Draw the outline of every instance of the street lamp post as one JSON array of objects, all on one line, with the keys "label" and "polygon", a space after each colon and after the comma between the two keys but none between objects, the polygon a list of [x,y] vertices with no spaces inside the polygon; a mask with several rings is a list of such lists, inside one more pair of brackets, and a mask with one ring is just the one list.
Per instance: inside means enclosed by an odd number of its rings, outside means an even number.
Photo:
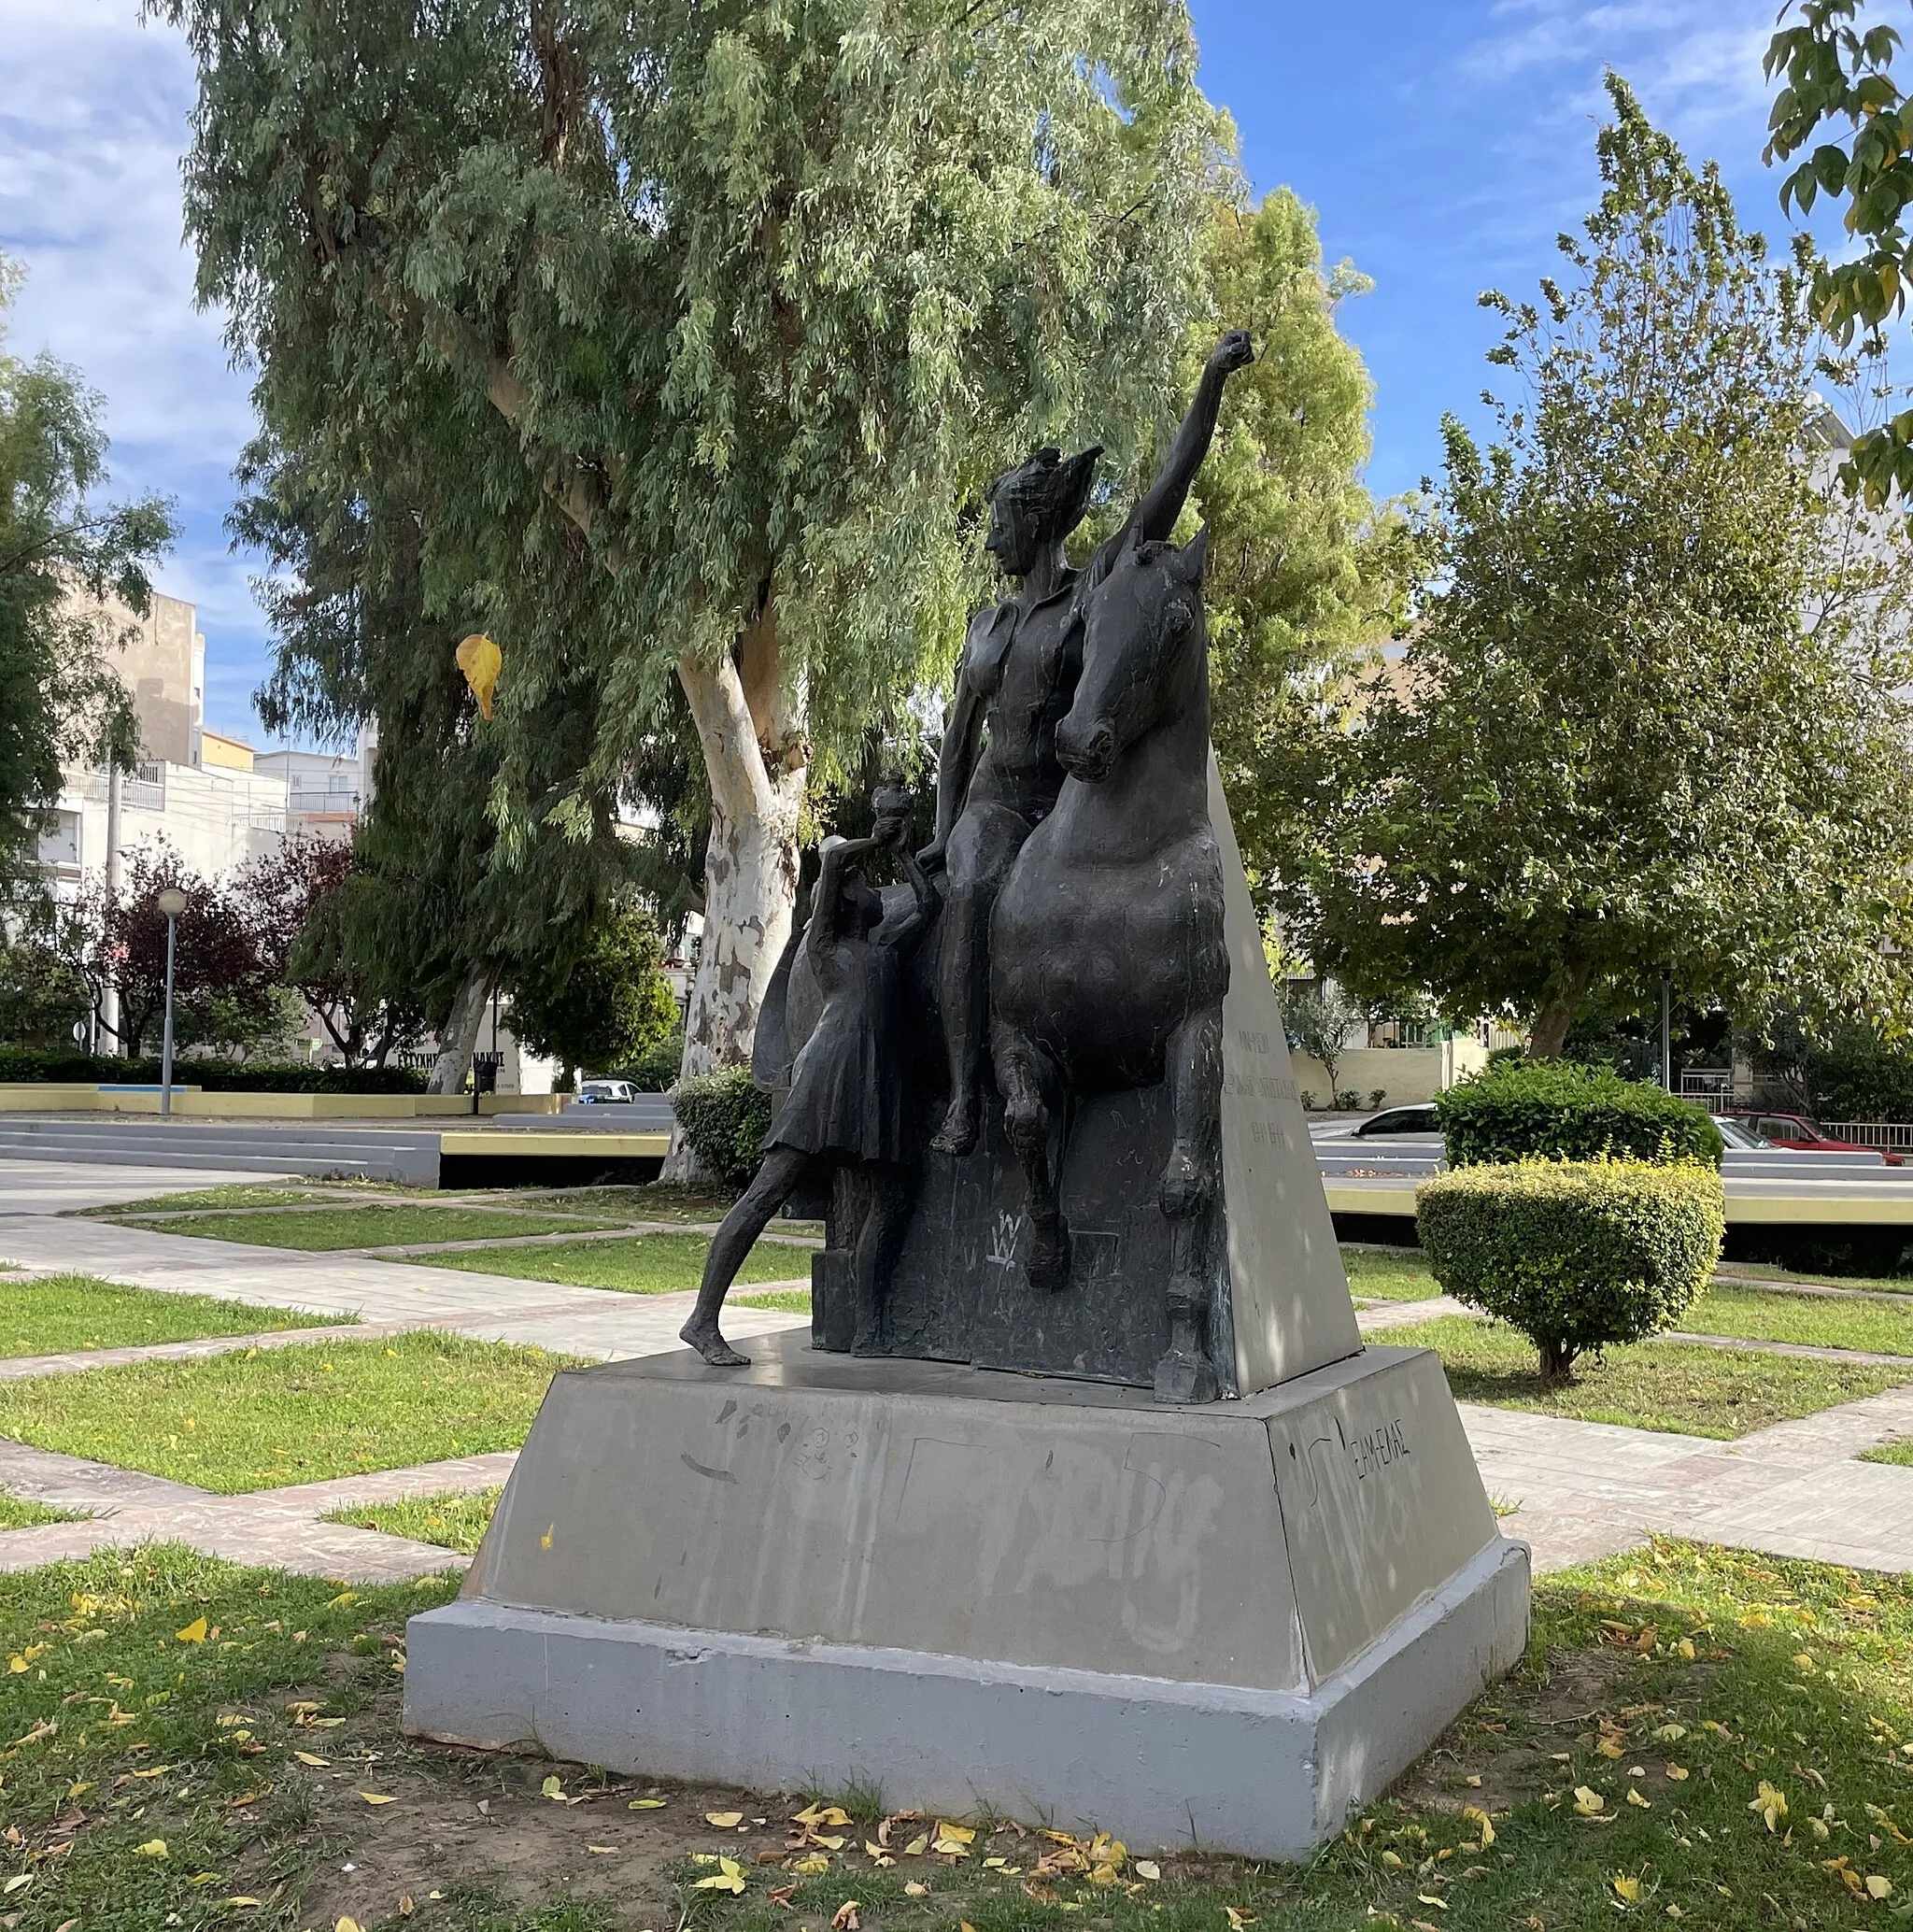
[{"label": "street lamp post", "polygon": [[172,1096],[174,1035],[174,996],[177,918],[189,903],[188,894],[175,886],[162,889],[156,896],[156,904],[167,918],[167,934],[162,1061],[162,1115],[170,1115]]}]

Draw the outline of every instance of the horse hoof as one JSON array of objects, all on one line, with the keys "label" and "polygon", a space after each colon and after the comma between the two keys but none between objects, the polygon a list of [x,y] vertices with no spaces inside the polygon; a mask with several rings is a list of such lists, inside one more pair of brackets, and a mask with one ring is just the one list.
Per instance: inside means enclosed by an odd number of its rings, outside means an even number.
[{"label": "horse hoof", "polygon": [[1171,1348],[1156,1364],[1154,1376],[1154,1397],[1159,1402],[1183,1404],[1209,1403],[1220,1399],[1219,1379],[1213,1367],[1204,1355],[1192,1355],[1181,1348]]},{"label": "horse hoof", "polygon": [[966,1157],[973,1151],[978,1138],[977,1122],[973,1112],[962,1112],[953,1109],[929,1143],[932,1151],[955,1158]]},{"label": "horse hoof", "polygon": [[1070,1271],[1070,1247],[1067,1230],[1058,1220],[1054,1235],[1033,1229],[1026,1260],[1026,1272],[1030,1287],[1047,1293],[1058,1292],[1068,1286]]},{"label": "horse hoof", "polygon": [[739,1367],[750,1365],[750,1358],[738,1352],[726,1342],[715,1325],[701,1328],[688,1321],[680,1331],[680,1339],[694,1348],[708,1365],[716,1367]]}]

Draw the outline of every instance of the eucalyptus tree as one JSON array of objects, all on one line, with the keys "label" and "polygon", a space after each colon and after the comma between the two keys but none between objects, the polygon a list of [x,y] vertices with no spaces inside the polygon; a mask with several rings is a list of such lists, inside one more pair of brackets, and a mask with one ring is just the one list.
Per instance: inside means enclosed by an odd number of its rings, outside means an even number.
[{"label": "eucalyptus tree", "polygon": [[1397,676],[1375,687],[1358,728],[1330,749],[1322,806],[1332,857],[1298,892],[1314,959],[1367,993],[1429,987],[1450,1012],[1518,1011],[1532,1021],[1535,1053],[1556,1055],[1590,988],[1673,973],[1677,993],[1754,1024],[1770,1010],[1898,1012],[1913,924],[1906,855],[1913,837],[1906,628],[1909,552],[1896,530],[1863,533],[1826,470],[1814,325],[1801,275],[1770,262],[1710,168],[1697,174],[1612,77],[1613,120],[1597,137],[1604,195],[1536,305],[1486,297],[1509,325],[1492,356],[1517,399],[1493,403],[1497,437],[1485,450],[1450,419],[1439,564]]},{"label": "eucalyptus tree", "polygon": [[204,299],[228,305],[235,346],[257,361],[262,418],[333,473],[342,500],[397,463],[432,467],[447,495],[419,532],[431,614],[493,635],[503,649],[502,733],[517,739],[559,653],[550,634],[513,627],[528,603],[440,564],[443,547],[538,559],[568,525],[598,573],[585,651],[602,652],[600,721],[579,786],[611,783],[679,687],[694,721],[711,798],[701,953],[687,1021],[687,1073],[746,1055],[760,994],[790,926],[804,780],[946,661],[979,584],[973,516],[988,476],[1052,435],[1093,435],[1122,460],[1172,405],[1175,348],[1196,299],[1194,241],[1223,162],[1218,122],[1194,86],[1195,51],[1183,0],[1046,0],[1012,9],[947,0],[440,0],[421,8],[342,0],[157,0],[187,30],[200,75],[186,202]]}]

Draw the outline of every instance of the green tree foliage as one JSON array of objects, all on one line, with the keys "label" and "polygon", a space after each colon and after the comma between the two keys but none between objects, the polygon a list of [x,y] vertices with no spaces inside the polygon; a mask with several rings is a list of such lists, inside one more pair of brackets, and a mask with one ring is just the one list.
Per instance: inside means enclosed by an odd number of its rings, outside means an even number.
[{"label": "green tree foliage", "polygon": [[[618,836],[616,785],[590,770],[605,712],[602,681],[578,657],[540,681],[520,675],[514,730],[482,722],[453,655],[474,606],[435,611],[432,573],[452,586],[489,582],[490,604],[548,638],[580,640],[603,613],[591,595],[599,575],[580,534],[557,522],[547,553],[496,542],[498,524],[454,516],[462,452],[445,467],[448,429],[437,449],[401,455],[342,502],[313,443],[263,435],[248,454],[234,531],[278,567],[262,589],[276,644],[274,672],[257,700],[266,728],[338,741],[370,719],[379,731],[372,798],[361,816],[350,869],[314,896],[288,969],[311,985],[321,1016],[347,992],[362,1048],[377,1059],[422,1016],[442,1038],[435,1089],[455,1092],[464,1077],[482,1013],[502,974],[560,952],[627,884],[641,847]],[[523,509],[535,516],[536,490],[527,484]]]},{"label": "green tree foliage", "polygon": [[1284,1000],[1283,1020],[1290,1045],[1318,1060],[1327,1075],[1330,1090],[1323,1104],[1332,1108],[1339,1104],[1339,1064],[1346,1046],[1363,1019],[1362,1010],[1333,982],[1306,989]]},{"label": "green tree foliage", "polygon": [[1248,330],[1258,360],[1230,380],[1211,453],[1194,487],[1183,534],[1208,524],[1211,565],[1206,592],[1212,644],[1213,739],[1240,843],[1253,879],[1282,870],[1306,829],[1294,823],[1301,774],[1319,720],[1338,713],[1374,645],[1398,628],[1423,562],[1417,527],[1396,507],[1378,511],[1360,477],[1369,454],[1372,386],[1358,350],[1337,328],[1338,307],[1372,285],[1345,262],[1325,272],[1313,212],[1284,188],[1248,208],[1233,193],[1220,198],[1203,240],[1202,263],[1209,312],[1189,330],[1182,379],[1186,393],[1222,329]]},{"label": "green tree foliage", "polygon": [[663,956],[657,925],[648,913],[628,905],[591,926],[574,958],[536,962],[534,970],[516,974],[510,984],[512,1024],[515,1035],[536,1054],[560,1062],[568,1087],[578,1071],[611,1072],[650,1054],[675,1032],[678,1017],[675,998],[660,969]]},{"label": "green tree foliage", "polygon": [[129,770],[137,757],[138,732],[129,695],[106,659],[119,633],[99,601],[110,592],[136,615],[144,614],[150,595],[147,569],[173,538],[173,519],[160,499],[105,505],[96,499],[106,479],[103,398],[84,386],[78,373],[44,354],[29,362],[5,352],[6,314],[19,281],[18,272],[0,257],[0,896],[15,891],[28,873],[43,811],[61,788],[61,763],[116,761]]},{"label": "green tree foliage", "polygon": [[[1219,164],[1216,120],[1194,87],[1194,49],[1183,0],[1050,0],[1040,7],[954,7],[949,0],[663,0],[638,9],[597,0],[517,7],[470,0],[422,11],[312,0],[162,0],[188,30],[201,78],[186,193],[205,297],[229,305],[235,343],[257,359],[262,416],[348,503],[367,479],[429,464],[446,493],[418,527],[428,618],[492,635],[505,653],[499,736],[519,746],[554,687],[591,666],[601,729],[573,783],[579,796],[615,783],[679,687],[693,719],[713,805],[687,1065],[744,1058],[763,987],[789,928],[803,776],[948,658],[980,581],[971,518],[988,475],[1054,435],[1092,435],[1126,460],[1174,402],[1166,369],[1195,302],[1191,247]],[[574,541],[596,572],[585,623],[559,631],[521,591]]]},{"label": "green tree foliage", "polygon": [[1909,717],[1894,616],[1906,613],[1906,547],[1854,541],[1854,510],[1817,469],[1812,334],[1796,277],[1769,263],[1759,237],[1741,233],[1714,170],[1696,175],[1613,79],[1614,119],[1597,141],[1605,192],[1581,237],[1563,237],[1566,277],[1544,283],[1538,308],[1484,297],[1509,323],[1494,361],[1511,374],[1520,401],[1494,403],[1499,437],[1485,452],[1450,420],[1441,565],[1396,680],[1377,683],[1358,730],[1324,746],[1328,860],[1299,881],[1294,910],[1316,961],[1367,991],[1427,986],[1452,1013],[1514,1012],[1531,1020],[1536,1055],[1557,1056],[1591,986],[1644,984],[1669,963],[1678,995],[1749,1021],[1779,1003],[1832,1012],[1863,1002],[1895,1011],[1913,928],[1908,901]]},{"label": "green tree foliage", "polygon": [[[1913,102],[1904,95],[1890,72],[1902,35],[1883,21],[1863,29],[1865,0],[1804,0],[1793,21],[1778,27],[1766,50],[1765,72],[1783,78],[1771,113],[1767,163],[1789,160],[1814,144],[1781,182],[1780,203],[1806,215],[1821,200],[1847,203],[1846,228],[1859,244],[1836,262],[1817,262],[1811,296],[1816,314],[1842,345],[1863,340],[1875,353],[1883,350],[1887,324],[1906,312],[1907,286],[1913,283],[1913,244],[1904,218],[1913,199]],[[1878,509],[1896,494],[1903,504],[1913,501],[1913,407],[1857,436],[1842,472],[1845,483]],[[1824,128],[1833,138],[1815,141]]]},{"label": "green tree foliage", "polygon": [[43,938],[22,934],[9,943],[0,933],[0,1042],[16,1048],[72,1047],[72,1026],[86,1021],[93,1006],[89,987],[79,969]]}]

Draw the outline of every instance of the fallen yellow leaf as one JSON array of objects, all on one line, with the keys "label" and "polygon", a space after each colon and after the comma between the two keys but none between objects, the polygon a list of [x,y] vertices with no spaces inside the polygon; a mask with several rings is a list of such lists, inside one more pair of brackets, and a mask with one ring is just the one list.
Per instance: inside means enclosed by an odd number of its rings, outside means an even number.
[{"label": "fallen yellow leaf", "polygon": [[1240,1932],[1243,1926],[1256,1923],[1255,1915],[1245,1913],[1233,1907],[1226,1906],[1224,1909],[1231,1932]]},{"label": "fallen yellow leaf", "polygon": [[917,1881],[908,1881],[903,1887],[906,1896],[918,1897],[926,1896],[928,1888]]},{"label": "fallen yellow leaf", "polygon": [[496,644],[483,633],[472,633],[461,640],[455,652],[456,661],[478,703],[481,714],[488,721],[492,716],[492,693],[502,670],[502,652]]},{"label": "fallen yellow leaf", "polygon": [[860,1932],[859,1906],[857,1901],[851,1899],[843,1902],[833,1915],[830,1923],[833,1932]]},{"label": "fallen yellow leaf", "polygon": [[1495,1842],[1495,1835],[1491,1820],[1486,1811],[1478,1806],[1467,1806],[1463,1809],[1463,1819],[1477,1825],[1480,1830],[1481,1848],[1486,1849]]},{"label": "fallen yellow leaf", "polygon": [[705,1818],[707,1823],[719,1828],[734,1828],[742,1823],[743,1813],[736,1811],[705,1813]]},{"label": "fallen yellow leaf", "polygon": [[316,1768],[328,1768],[331,1762],[324,1757],[301,1750],[293,1753],[297,1760],[308,1766]]},{"label": "fallen yellow leaf", "polygon": [[1762,1816],[1769,1832],[1776,1831],[1778,1821],[1788,1816],[1788,1804],[1783,1793],[1765,1780],[1760,1780],[1756,1798],[1749,1802],[1747,1808]]},{"label": "fallen yellow leaf", "polygon": [[32,1882],[33,1873],[24,1873],[7,1878],[0,1887],[0,1896],[8,1896],[23,1888]]},{"label": "fallen yellow leaf", "polygon": [[922,1855],[927,1850],[930,1841],[927,1836],[918,1836],[911,1840],[904,1848],[905,1855]]},{"label": "fallen yellow leaf", "polygon": [[1154,1881],[1160,1879],[1160,1868],[1154,1861],[1143,1859],[1136,1861],[1133,1868],[1140,1879]]},{"label": "fallen yellow leaf", "polygon": [[1864,1882],[1866,1891],[1869,1896],[1876,1900],[1883,1900],[1892,1896],[1893,1888],[1890,1880],[1880,1875],[1868,1875]]},{"label": "fallen yellow leaf", "polygon": [[165,1859],[168,1855],[165,1840],[155,1838],[134,1847],[135,1854]]},{"label": "fallen yellow leaf", "polygon": [[588,1853],[603,1855],[615,1855],[615,1847],[604,1845],[588,1844],[587,1849]]},{"label": "fallen yellow leaf", "polygon": [[667,1800],[654,1797],[644,1797],[628,1802],[628,1809],[636,1811],[663,1808]]},{"label": "fallen yellow leaf", "polygon": [[376,1806],[390,1804],[398,1801],[395,1796],[361,1791],[357,1794],[365,1803]]},{"label": "fallen yellow leaf", "polygon": [[1686,1768],[1670,1762],[1665,1768],[1666,1777],[1675,1782],[1685,1782],[1691,1775]]},{"label": "fallen yellow leaf", "polygon": [[176,1632],[176,1638],[180,1642],[193,1644],[203,1643],[206,1638],[208,1627],[206,1619],[203,1616],[195,1619],[186,1627]]},{"label": "fallen yellow leaf", "polygon": [[1626,1801],[1629,1805],[1642,1809],[1651,1808],[1651,1801],[1643,1797],[1635,1787],[1630,1786],[1626,1795]]},{"label": "fallen yellow leaf", "polygon": [[821,1874],[830,1868],[828,1854],[817,1853],[796,1860],[791,1868],[796,1873],[810,1876]]},{"label": "fallen yellow leaf", "polygon": [[341,1916],[336,1922],[333,1932],[362,1932],[358,1923],[348,1916]]},{"label": "fallen yellow leaf", "polygon": [[1622,1900],[1630,1903],[1637,1902],[1640,1892],[1640,1882],[1639,1878],[1624,1874],[1615,1875],[1611,1882],[1613,1890]]},{"label": "fallen yellow leaf", "polygon": [[976,1834],[972,1828],[938,1821],[935,1837],[966,1845],[973,1842]]},{"label": "fallen yellow leaf", "polygon": [[1584,1785],[1576,1787],[1574,1795],[1576,1812],[1585,1816],[1598,1815],[1605,1810],[1605,1800],[1602,1795]]}]

